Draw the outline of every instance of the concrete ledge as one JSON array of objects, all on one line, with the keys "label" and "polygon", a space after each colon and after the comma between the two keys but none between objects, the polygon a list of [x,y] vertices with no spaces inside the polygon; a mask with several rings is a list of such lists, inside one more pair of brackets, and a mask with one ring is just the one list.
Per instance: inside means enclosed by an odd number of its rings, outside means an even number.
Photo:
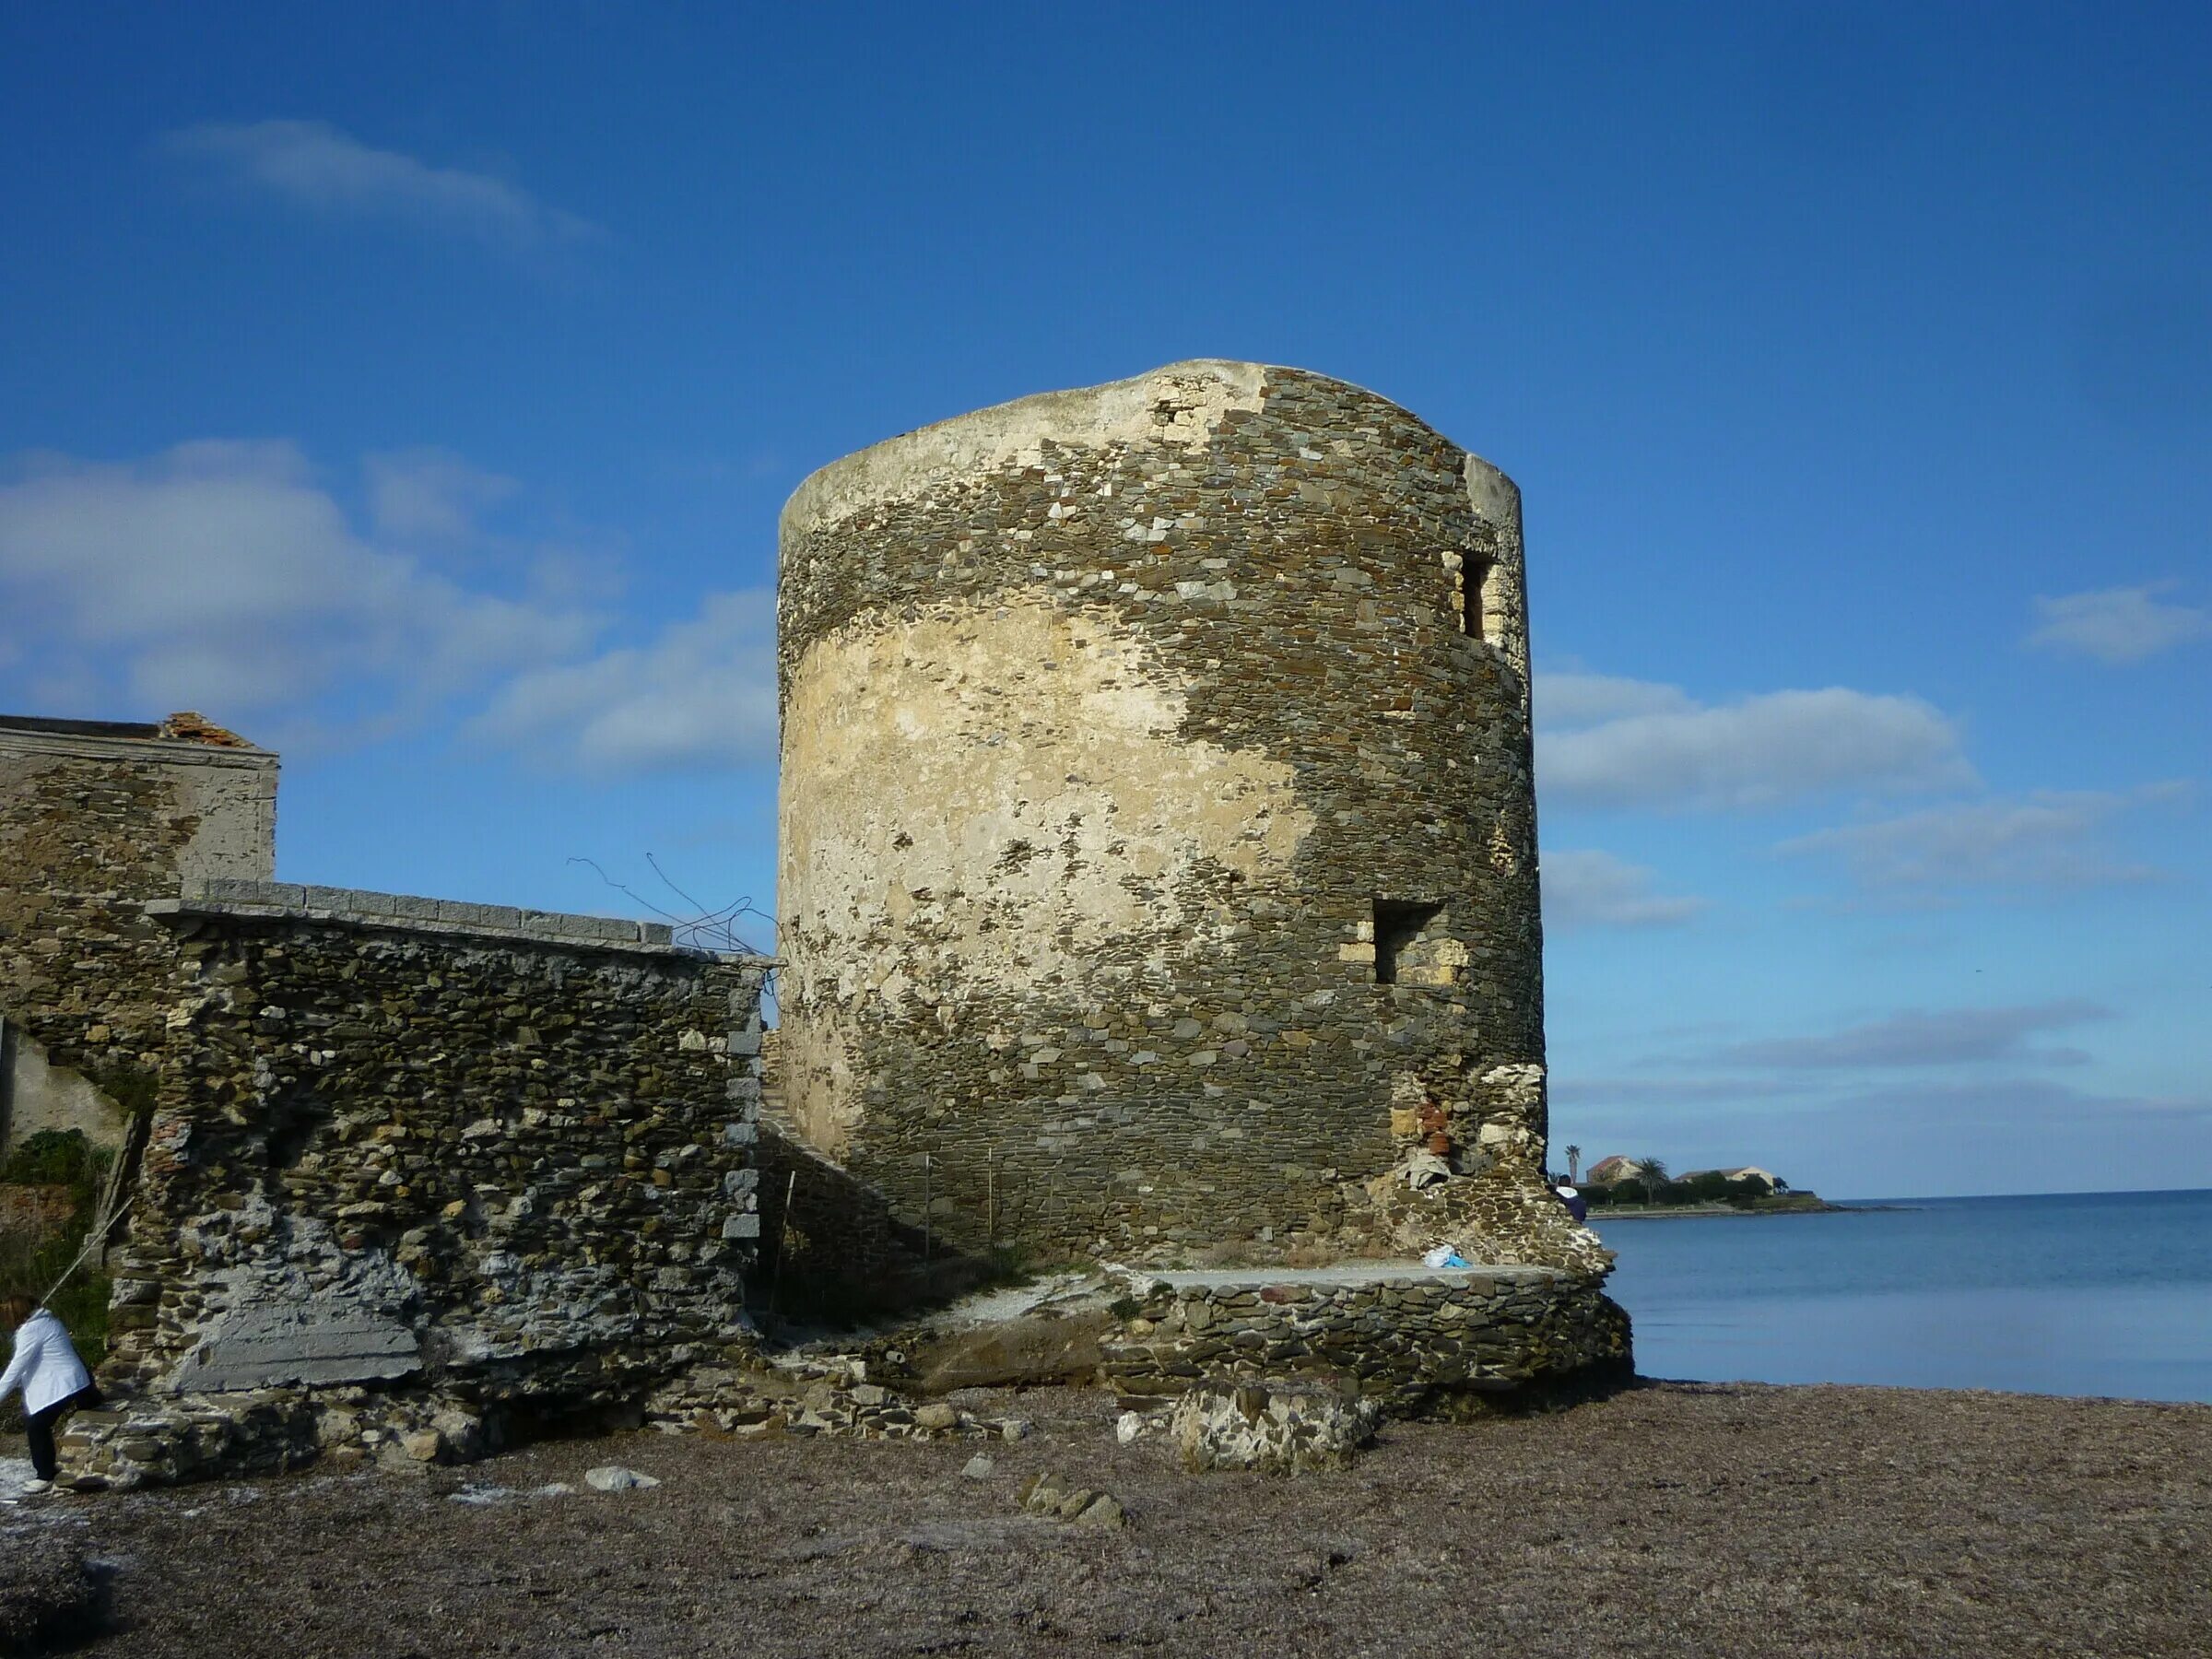
[{"label": "concrete ledge", "polygon": [[1476,1265],[1464,1268],[1430,1268],[1417,1261],[1352,1261],[1314,1268],[1252,1267],[1152,1272],[1145,1269],[1117,1269],[1124,1277],[1145,1283],[1164,1283],[1177,1290],[1256,1290],[1271,1287],[1311,1288],[1369,1288],[1422,1286],[1462,1288],[1480,1284],[1547,1285],[1565,1277],[1558,1268],[1520,1265]]},{"label": "concrete ledge", "polygon": [[[150,916],[220,916],[242,919],[313,921],[431,935],[465,935],[574,947],[694,958],[720,956],[705,949],[674,945],[671,924],[556,912],[349,888],[237,878],[185,878],[178,899],[149,901],[143,909]],[[771,965],[775,958],[742,956],[720,959]]]}]

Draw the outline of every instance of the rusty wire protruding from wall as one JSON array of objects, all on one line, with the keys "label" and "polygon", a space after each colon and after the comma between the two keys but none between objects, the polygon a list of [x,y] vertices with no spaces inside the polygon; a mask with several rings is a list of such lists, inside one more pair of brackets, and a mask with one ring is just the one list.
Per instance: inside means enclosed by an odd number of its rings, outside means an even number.
[{"label": "rusty wire protruding from wall", "polygon": [[773,956],[774,945],[762,948],[741,936],[736,931],[738,917],[753,917],[766,924],[773,936],[778,924],[772,913],[756,904],[748,894],[714,908],[704,905],[669,877],[653,853],[643,854],[653,874],[670,891],[692,908],[687,913],[670,911],[638,893],[632,886],[615,880],[594,858],[571,854],[566,862],[588,866],[608,886],[672,924],[675,944],[732,955]]}]

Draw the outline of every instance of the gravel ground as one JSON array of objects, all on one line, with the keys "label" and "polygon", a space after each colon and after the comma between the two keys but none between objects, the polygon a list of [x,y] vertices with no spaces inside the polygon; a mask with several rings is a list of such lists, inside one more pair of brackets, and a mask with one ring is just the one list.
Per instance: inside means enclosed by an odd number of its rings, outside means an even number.
[{"label": "gravel ground", "polygon": [[[1645,1384],[1563,1413],[1464,1426],[1394,1425],[1350,1471],[1290,1478],[1182,1474],[1159,1442],[1115,1443],[1110,1397],[1065,1391],[958,1396],[971,1407],[1029,1416],[1036,1432],[996,1445],[987,1478],[963,1476],[975,1442],[725,1441],[644,1434],[551,1443],[459,1471],[299,1477],[0,1509],[0,1586],[30,1539],[72,1538],[110,1580],[110,1630],[81,1651],[116,1659],[517,1654],[707,1655],[1161,1653],[1219,1655],[1986,1654],[2205,1655],[2212,1637],[2212,1407],[1875,1389]],[[1045,1469],[1119,1496],[1133,1517],[1127,1531],[1100,1532],[1018,1513],[1018,1484]],[[661,1488],[604,1494],[584,1488],[583,1470],[608,1462],[661,1477]],[[575,1485],[572,1496],[531,1495],[552,1481]]]}]

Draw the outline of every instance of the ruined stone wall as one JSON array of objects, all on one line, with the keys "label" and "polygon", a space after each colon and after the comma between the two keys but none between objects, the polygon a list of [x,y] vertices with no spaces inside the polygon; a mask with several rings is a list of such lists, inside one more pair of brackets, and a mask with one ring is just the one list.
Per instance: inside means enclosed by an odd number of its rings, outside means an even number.
[{"label": "ruined stone wall", "polygon": [[1630,1368],[1629,1320],[1592,1277],[1532,1267],[1436,1271],[1349,1265],[1263,1280],[1221,1272],[1162,1274],[1141,1288],[1133,1315],[1103,1343],[1105,1378],[1129,1400],[1178,1395],[1201,1382],[1317,1375],[1334,1378],[1398,1415],[1459,1411],[1547,1386],[1625,1376]]},{"label": "ruined stone wall", "polygon": [[[165,1011],[160,1094],[116,1281],[107,1387],[159,1416],[159,1400],[182,1396],[176,1421],[246,1419],[259,1391],[347,1390],[416,1396],[475,1418],[505,1406],[561,1411],[637,1397],[694,1360],[747,1340],[742,1276],[756,1249],[759,1006],[765,959],[716,958],[641,940],[640,924],[470,907],[479,920],[442,920],[392,912],[435,901],[230,882],[209,896],[153,905],[181,964]],[[128,1411],[79,1437],[87,1455],[146,1471],[166,1454],[158,1433],[127,1433]],[[292,1394],[269,1420],[312,1441]]]},{"label": "ruined stone wall", "polygon": [[877,445],[809,477],[784,509],[779,598],[782,710],[780,1088],[806,1135],[962,1244],[1172,1252],[1197,1241],[1324,1231],[1336,1222],[1336,1189],[1433,1142],[1457,1171],[1510,1159],[1536,1180],[1544,1141],[1540,951],[1519,497],[1504,477],[1382,397],[1300,371],[1196,361],[1104,387],[1023,400]]},{"label": "ruined stone wall", "polygon": [[10,1107],[10,1121],[0,1124],[0,1147],[40,1128],[83,1127],[98,1139],[115,1141],[121,1125],[72,1080],[150,1070],[165,1040],[162,1019],[173,942],[139,909],[143,900],[174,896],[184,876],[265,877],[272,874],[276,757],[220,735],[226,742],[163,735],[168,727],[0,720],[0,1020],[9,1029],[0,1056],[0,1104]]}]

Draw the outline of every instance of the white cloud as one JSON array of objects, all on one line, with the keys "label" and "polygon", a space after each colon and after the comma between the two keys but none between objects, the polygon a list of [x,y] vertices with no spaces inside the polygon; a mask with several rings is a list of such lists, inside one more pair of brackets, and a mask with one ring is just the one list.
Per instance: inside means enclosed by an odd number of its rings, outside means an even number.
[{"label": "white cloud", "polygon": [[1862,1136],[1876,1116],[1891,1117],[1910,1125],[1915,1137],[1937,1124],[1977,1128],[2014,1141],[2031,1130],[2038,1135],[2053,1127],[2101,1134],[2115,1133],[2124,1118],[2167,1120],[2212,1114],[2212,1095],[2155,1096],[2098,1094],[2043,1078],[1997,1078],[1985,1080],[1911,1086],[1834,1101],[1831,1110],[1855,1123]]},{"label": "white cloud", "polygon": [[1704,908],[1705,900],[1697,897],[1658,895],[1652,891],[1653,873],[1598,849],[1545,851],[1541,859],[1543,910],[1546,924],[1569,928],[1591,926],[1635,927],[1674,925],[1687,921]]},{"label": "white cloud", "polygon": [[2078,1065],[2089,1058],[2077,1048],[2031,1048],[2027,1041],[2038,1033],[2110,1018],[2111,1010],[2084,999],[2063,999],[2028,1006],[1906,1011],[1827,1035],[1772,1039],[1735,1044],[1710,1057],[1721,1064],[1797,1069],[1946,1065],[1993,1061],[2030,1062],[2046,1065]]},{"label": "white cloud", "polygon": [[[276,715],[288,723],[399,719],[522,666],[573,655],[590,645],[599,622],[582,610],[468,585],[423,559],[358,530],[300,453],[289,443],[207,441],[186,444],[142,461],[116,464],[34,456],[0,487],[0,598],[19,621],[35,686],[100,687],[142,715],[197,706],[221,718]],[[325,697],[344,700],[346,709],[313,706]]]},{"label": "white cloud", "polygon": [[1665,684],[1583,672],[1538,672],[1535,677],[1534,702],[1539,724],[1562,729],[1579,728],[1633,715],[1693,712],[1698,704],[1678,688]]},{"label": "white cloud", "polygon": [[1806,1093],[1806,1083],[1794,1077],[1748,1078],[1742,1076],[1703,1077],[1625,1075],[1587,1077],[1554,1071],[1547,1088],[1552,1107],[1570,1106],[1582,1110],[1625,1105],[1647,1107],[1748,1100],[1764,1103]]},{"label": "white cloud", "polygon": [[773,594],[766,589],[709,594],[696,619],[670,626],[647,646],[612,650],[590,661],[525,672],[508,683],[467,731],[479,740],[520,749],[546,763],[611,774],[738,766],[773,759],[776,751],[777,720]]},{"label": "white cloud", "polygon": [[576,242],[601,234],[588,219],[544,205],[526,190],[491,174],[429,164],[403,152],[375,148],[323,122],[268,119],[256,123],[199,124],[170,134],[162,143],[171,153],[205,168],[228,182],[269,194],[289,205],[326,215],[385,219],[471,236],[494,246],[527,250]]},{"label": "white cloud", "polygon": [[1786,854],[1832,855],[1862,886],[1877,890],[1925,892],[1957,887],[2065,888],[2146,880],[2158,875],[2150,867],[2116,859],[2102,844],[2102,831],[2111,820],[2138,805],[2179,799],[2187,791],[2180,784],[2159,784],[2125,794],[2089,791],[2047,792],[1947,805],[1880,821],[1828,830],[1783,841],[1778,850]]},{"label": "white cloud", "polygon": [[477,468],[447,450],[425,447],[370,455],[365,461],[371,513],[379,535],[402,542],[428,541],[453,544],[465,542],[478,535],[482,514],[520,491],[516,480]]},{"label": "white cloud", "polygon": [[1869,694],[1843,688],[1765,693],[1719,706],[1701,705],[1673,686],[1587,675],[1547,676],[1537,688],[1537,780],[1546,799],[1565,805],[1601,807],[1694,807],[1719,810],[1764,808],[1842,790],[1896,793],[1971,784],[1975,774],[1959,751],[1957,729],[1936,708],[1914,697]]},{"label": "white cloud", "polygon": [[2212,610],[2164,602],[2154,596],[2174,586],[2169,582],[2090,591],[2034,600],[2041,624],[2027,636],[2027,644],[2047,650],[2088,655],[2111,665],[2131,665],[2178,645],[2212,637]]}]

